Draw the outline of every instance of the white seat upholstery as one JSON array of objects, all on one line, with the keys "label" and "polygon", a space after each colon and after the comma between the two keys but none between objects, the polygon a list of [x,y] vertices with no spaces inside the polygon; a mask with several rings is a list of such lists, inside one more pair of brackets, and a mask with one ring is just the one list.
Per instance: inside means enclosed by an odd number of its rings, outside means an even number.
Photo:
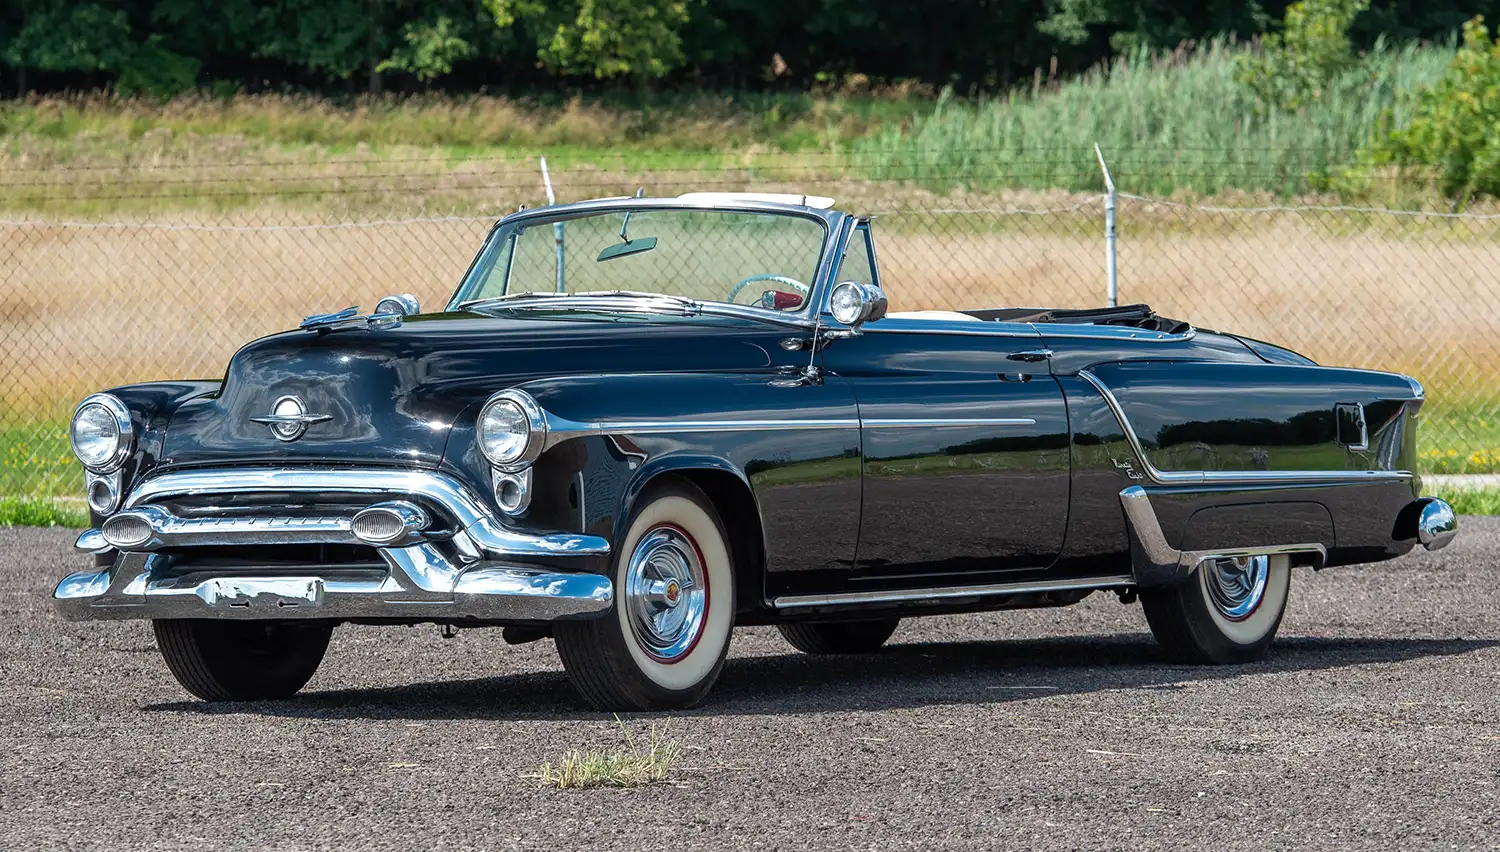
[{"label": "white seat upholstery", "polygon": [[961,312],[941,310],[925,310],[921,311],[887,312],[887,318],[936,320],[951,321],[965,321],[982,322],[978,318]]}]

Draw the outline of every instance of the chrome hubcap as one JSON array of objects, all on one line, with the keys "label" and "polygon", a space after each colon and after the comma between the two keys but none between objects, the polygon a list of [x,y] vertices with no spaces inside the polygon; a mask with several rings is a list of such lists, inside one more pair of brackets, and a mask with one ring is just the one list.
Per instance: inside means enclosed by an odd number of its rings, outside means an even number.
[{"label": "chrome hubcap", "polygon": [[1258,607],[1263,599],[1268,579],[1270,558],[1264,555],[1248,557],[1216,560],[1211,566],[1204,566],[1205,581],[1210,601],[1222,616],[1233,621],[1239,621],[1249,617]]},{"label": "chrome hubcap", "polygon": [[684,531],[672,526],[660,526],[647,532],[635,547],[627,567],[624,604],[633,635],[640,647],[651,657],[662,662],[675,662],[690,652],[703,632],[707,612],[708,588],[701,556],[696,545]]}]

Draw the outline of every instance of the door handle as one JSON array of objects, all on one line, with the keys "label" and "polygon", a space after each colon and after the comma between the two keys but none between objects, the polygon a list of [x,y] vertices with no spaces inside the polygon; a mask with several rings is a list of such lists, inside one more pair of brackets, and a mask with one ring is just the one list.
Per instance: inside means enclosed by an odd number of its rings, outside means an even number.
[{"label": "door handle", "polygon": [[1049,359],[1053,356],[1053,351],[1049,349],[1036,349],[1011,353],[1006,356],[1008,360],[1024,362],[1041,362]]}]

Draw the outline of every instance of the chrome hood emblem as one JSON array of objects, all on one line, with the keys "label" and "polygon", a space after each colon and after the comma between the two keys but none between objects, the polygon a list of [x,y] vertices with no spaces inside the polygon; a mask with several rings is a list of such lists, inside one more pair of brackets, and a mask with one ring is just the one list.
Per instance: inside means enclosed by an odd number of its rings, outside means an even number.
[{"label": "chrome hood emblem", "polygon": [[332,415],[320,414],[308,414],[302,401],[297,395],[287,395],[279,398],[274,402],[271,415],[249,418],[253,422],[269,425],[272,435],[279,440],[287,442],[294,441],[302,436],[310,424],[330,420]]}]

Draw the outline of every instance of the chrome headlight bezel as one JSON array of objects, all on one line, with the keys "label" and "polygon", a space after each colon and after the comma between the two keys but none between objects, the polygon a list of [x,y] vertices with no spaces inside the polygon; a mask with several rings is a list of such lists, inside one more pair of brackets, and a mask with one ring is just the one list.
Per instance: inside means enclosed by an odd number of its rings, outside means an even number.
[{"label": "chrome headlight bezel", "polygon": [[[89,471],[101,474],[113,472],[121,468],[134,450],[135,434],[130,412],[123,402],[113,395],[105,393],[97,393],[84,398],[75,409],[69,425],[69,435],[70,447],[82,465]],[[116,445],[112,453],[102,461],[93,462],[85,459],[79,450],[76,429],[80,417],[86,410],[95,407],[100,408],[112,417],[117,430]]]},{"label": "chrome headlight bezel", "polygon": [[[508,389],[492,395],[481,408],[476,419],[475,441],[480,452],[494,468],[506,472],[516,472],[529,467],[540,455],[545,444],[548,426],[545,413],[537,401],[528,393],[515,389]],[[498,406],[510,406],[528,429],[517,443],[517,449],[509,453],[493,452],[485,432],[486,417]]]}]

